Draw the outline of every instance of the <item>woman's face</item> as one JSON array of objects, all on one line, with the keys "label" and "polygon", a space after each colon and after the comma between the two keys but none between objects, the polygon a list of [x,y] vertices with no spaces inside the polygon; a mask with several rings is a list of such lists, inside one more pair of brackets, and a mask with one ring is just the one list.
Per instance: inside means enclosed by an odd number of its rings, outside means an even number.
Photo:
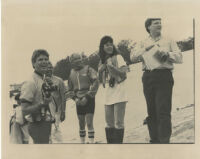
[{"label": "woman's face", "polygon": [[113,43],[109,42],[108,41],[105,45],[104,43],[104,51],[108,54],[112,54],[113,52]]}]

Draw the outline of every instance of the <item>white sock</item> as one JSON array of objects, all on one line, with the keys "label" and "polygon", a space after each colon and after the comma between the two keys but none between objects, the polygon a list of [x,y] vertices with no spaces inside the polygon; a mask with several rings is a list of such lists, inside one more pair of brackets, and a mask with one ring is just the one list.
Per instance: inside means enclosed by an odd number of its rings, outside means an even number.
[{"label": "white sock", "polygon": [[88,130],[88,135],[89,143],[94,143],[94,130]]},{"label": "white sock", "polygon": [[81,130],[79,131],[80,135],[80,140],[82,144],[86,142],[85,141],[86,131],[85,130]]},{"label": "white sock", "polygon": [[94,138],[88,138],[90,144],[91,142],[91,144],[94,143]]},{"label": "white sock", "polygon": [[82,145],[83,144],[85,143],[85,137],[80,137],[80,141]]}]

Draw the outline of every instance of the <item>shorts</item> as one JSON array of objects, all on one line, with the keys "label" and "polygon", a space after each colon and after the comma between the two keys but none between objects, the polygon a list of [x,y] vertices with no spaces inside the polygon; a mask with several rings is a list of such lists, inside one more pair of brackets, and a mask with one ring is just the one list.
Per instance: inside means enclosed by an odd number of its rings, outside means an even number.
[{"label": "shorts", "polygon": [[86,104],[87,105],[81,106],[83,105],[79,106],[81,105],[76,105],[76,110],[78,115],[85,115],[91,113],[89,114],[94,114],[95,108],[95,98],[88,98],[88,100]]}]

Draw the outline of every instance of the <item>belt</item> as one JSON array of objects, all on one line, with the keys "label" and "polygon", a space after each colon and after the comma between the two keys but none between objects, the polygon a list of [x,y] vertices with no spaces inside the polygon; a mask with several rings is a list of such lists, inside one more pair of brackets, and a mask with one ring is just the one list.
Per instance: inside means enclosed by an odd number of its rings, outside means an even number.
[{"label": "belt", "polygon": [[153,72],[166,71],[172,71],[172,69],[159,69],[147,70],[145,69],[142,71],[147,72]]},{"label": "belt", "polygon": [[39,119],[37,119],[32,117],[32,119],[31,120],[27,120],[27,122],[32,123],[36,123],[44,121],[49,122],[54,122],[54,118],[48,114],[46,114],[43,118],[41,115]]}]

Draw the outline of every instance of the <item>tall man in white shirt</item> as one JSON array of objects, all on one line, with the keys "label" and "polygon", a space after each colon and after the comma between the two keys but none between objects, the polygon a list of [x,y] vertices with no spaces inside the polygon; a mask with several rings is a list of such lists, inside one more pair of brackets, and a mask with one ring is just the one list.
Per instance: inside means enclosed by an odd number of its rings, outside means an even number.
[{"label": "tall man in white shirt", "polygon": [[131,59],[133,63],[142,62],[143,64],[143,69],[144,73],[142,78],[144,95],[146,99],[148,116],[147,118],[147,122],[150,138],[150,143],[169,143],[172,130],[171,121],[172,92],[174,81],[172,74],[173,67],[173,63],[182,63],[182,55],[175,41],[166,38],[161,35],[161,29],[162,27],[160,18],[148,18],[145,23],[145,27],[148,33],[149,33],[149,37],[144,40],[136,45],[136,47],[132,50],[131,55]]}]

